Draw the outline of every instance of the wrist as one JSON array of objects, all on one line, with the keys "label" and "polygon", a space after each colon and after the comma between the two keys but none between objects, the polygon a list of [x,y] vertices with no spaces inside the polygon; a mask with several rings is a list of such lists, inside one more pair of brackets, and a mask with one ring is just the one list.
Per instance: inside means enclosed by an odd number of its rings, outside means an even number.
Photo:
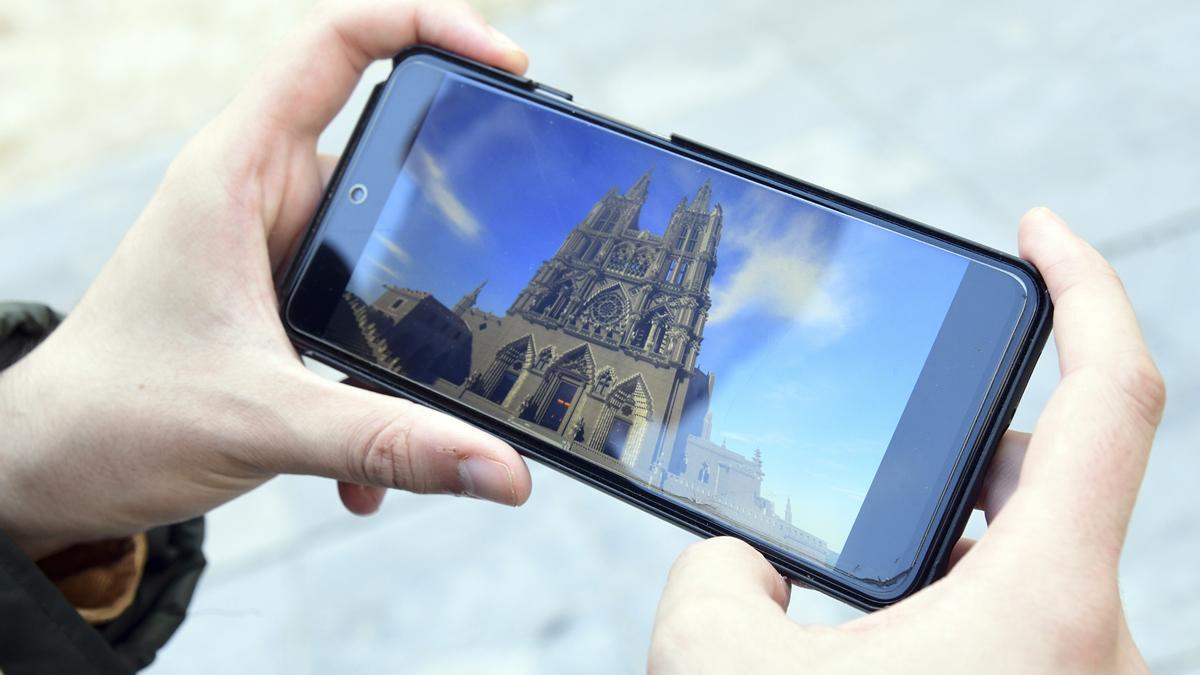
[{"label": "wrist", "polygon": [[39,373],[39,349],[0,373],[0,527],[18,547],[35,560],[75,543],[61,526],[56,526],[59,509],[72,506],[55,491],[46,470],[58,462],[69,427],[54,420],[62,403],[52,390],[53,379]]}]

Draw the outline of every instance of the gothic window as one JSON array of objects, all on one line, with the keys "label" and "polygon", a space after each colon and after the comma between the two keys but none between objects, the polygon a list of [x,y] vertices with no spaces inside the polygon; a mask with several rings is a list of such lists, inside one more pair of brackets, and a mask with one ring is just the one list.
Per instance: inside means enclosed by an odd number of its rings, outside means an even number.
[{"label": "gothic window", "polygon": [[561,380],[556,388],[546,409],[538,422],[542,426],[554,430],[558,430],[574,402],[575,396],[579,388],[578,384],[565,380]]},{"label": "gothic window", "polygon": [[654,353],[658,354],[662,353],[667,331],[665,324],[659,324],[653,339],[653,342],[650,348]]},{"label": "gothic window", "polygon": [[491,401],[497,404],[502,405],[516,382],[519,374],[511,370],[506,370],[501,376],[499,380],[487,398]]},{"label": "gothic window", "polygon": [[676,249],[682,249],[686,241],[688,230],[689,228],[685,225],[680,227],[677,235],[676,240],[674,245]]},{"label": "gothic window", "polygon": [[588,261],[594,260],[599,253],[603,245],[603,241],[593,242],[587,253],[583,256],[583,260]]},{"label": "gothic window", "polygon": [[610,324],[616,322],[620,317],[622,313],[622,304],[617,297],[608,297],[602,298],[592,305],[590,313],[592,317],[597,323],[604,324]]},{"label": "gothic window", "polygon": [[684,282],[690,265],[690,261],[684,260],[680,264],[676,273],[673,283],[677,285],[682,285]]},{"label": "gothic window", "polygon": [[662,276],[662,280],[670,282],[677,265],[678,259],[674,258],[668,258],[665,263],[664,268],[664,272]]},{"label": "gothic window", "polygon": [[542,298],[535,303],[533,310],[536,313],[545,313],[548,307],[550,307],[557,299],[559,294],[560,294],[563,287],[559,286],[546,293]]},{"label": "gothic window", "polygon": [[602,447],[602,452],[606,455],[618,460],[622,457],[632,426],[630,421],[618,418],[614,418],[611,423],[610,427]]},{"label": "gothic window", "polygon": [[620,290],[616,287],[612,287],[597,295],[591,300],[586,309],[586,318],[598,326],[612,326],[620,322],[626,313],[626,301]]},{"label": "gothic window", "polygon": [[557,431],[562,427],[583,388],[595,379],[595,363],[589,347],[584,343],[555,359],[550,364],[536,392],[527,398],[529,402],[521,404],[521,418]]},{"label": "gothic window", "polygon": [[577,257],[581,257],[586,250],[590,242],[585,238],[581,236],[576,244],[574,249],[574,253]]},{"label": "gothic window", "polygon": [[391,309],[397,309],[403,305],[405,301],[405,298],[400,298],[391,303]]},{"label": "gothic window", "polygon": [[644,348],[649,336],[650,331],[652,327],[652,323],[647,319],[640,320],[635,327],[631,336],[631,342],[634,347],[639,348]]},{"label": "gothic window", "polygon": [[687,252],[693,252],[695,249],[699,238],[700,228],[696,227],[688,228],[686,242],[684,247]]},{"label": "gothic window", "polygon": [[639,277],[645,275],[649,268],[652,260],[651,254],[645,250],[639,250],[630,262],[627,269],[628,274]]},{"label": "gothic window", "polygon": [[606,267],[611,270],[621,271],[625,266],[629,259],[629,248],[626,246],[619,246],[609,256]]},{"label": "gothic window", "polygon": [[593,230],[606,233],[612,231],[616,225],[619,218],[619,213],[617,209],[610,206],[606,206],[601,210],[593,224]]},{"label": "gothic window", "polygon": [[631,342],[633,347],[657,353],[661,351],[670,317],[669,311],[665,307],[659,306],[643,317],[635,326],[631,336]]},{"label": "gothic window", "polygon": [[571,297],[572,283],[568,281],[555,287],[540,300],[534,307],[534,312],[553,318],[559,315]]}]

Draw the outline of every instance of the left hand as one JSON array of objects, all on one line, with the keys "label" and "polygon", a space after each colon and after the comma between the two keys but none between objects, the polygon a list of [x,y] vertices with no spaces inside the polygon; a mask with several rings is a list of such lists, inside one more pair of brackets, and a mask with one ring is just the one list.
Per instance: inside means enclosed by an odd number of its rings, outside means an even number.
[{"label": "left hand", "polygon": [[837,627],[798,625],[786,617],[790,586],[759,553],[740,541],[723,537],[695,544],[676,561],[661,600],[650,652],[650,671],[658,673],[852,672],[875,673],[1066,673],[1146,672],[1146,666],[1128,629],[1118,589],[1118,564],[1130,516],[1165,402],[1164,383],[1149,353],[1119,278],[1107,262],[1048,209],[1032,209],[1020,223],[1020,250],[1043,274],[1055,304],[1054,321],[1062,378],[1031,435],[1009,432],[997,451],[979,501],[990,527],[978,542],[960,541],[946,577],[895,605]]},{"label": "left hand", "polygon": [[509,445],[462,422],[405,401],[327,381],[303,369],[282,328],[274,285],[322,195],[322,168],[315,151],[318,136],[344,104],[367,64],[420,42],[434,44],[503,69],[524,72],[525,54],[464,4],[367,0],[321,8],[280,48],[225,111],[191,140],[173,163],[151,201],[70,317],[41,345],[0,377],[0,527],[34,558],[82,541],[130,534],[200,514],[255,487],[279,473],[314,474],[338,479],[341,498],[350,511],[367,514],[379,506],[384,488],[461,493],[517,506],[531,491],[528,467]]}]

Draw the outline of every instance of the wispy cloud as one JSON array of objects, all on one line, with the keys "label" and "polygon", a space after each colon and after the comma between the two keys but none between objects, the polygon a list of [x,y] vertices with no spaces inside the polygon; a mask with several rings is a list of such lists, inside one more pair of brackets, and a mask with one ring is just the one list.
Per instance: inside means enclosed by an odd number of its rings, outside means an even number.
[{"label": "wispy cloud", "polygon": [[712,289],[713,306],[708,319],[710,325],[731,321],[745,312],[760,312],[824,331],[830,338],[843,333],[848,326],[853,298],[846,285],[846,276],[831,260],[832,239],[829,222],[807,210],[797,213],[795,204],[777,195],[756,195],[728,209],[727,223],[737,220],[738,228],[728,228],[722,246],[728,250],[737,250],[742,260],[737,269]]},{"label": "wispy cloud", "polygon": [[414,153],[421,186],[426,198],[440,211],[451,231],[461,238],[468,241],[478,241],[483,228],[479,221],[454,193],[447,183],[445,171],[435,158],[426,151],[419,151]]},{"label": "wispy cloud", "polygon": [[409,253],[397,243],[376,231],[372,237],[378,242],[400,263],[406,265],[410,263],[412,259]]},{"label": "wispy cloud", "polygon": [[383,272],[388,277],[392,279],[396,279],[400,278],[400,274],[393,268],[386,264],[372,258],[368,258],[369,263],[378,270]]}]

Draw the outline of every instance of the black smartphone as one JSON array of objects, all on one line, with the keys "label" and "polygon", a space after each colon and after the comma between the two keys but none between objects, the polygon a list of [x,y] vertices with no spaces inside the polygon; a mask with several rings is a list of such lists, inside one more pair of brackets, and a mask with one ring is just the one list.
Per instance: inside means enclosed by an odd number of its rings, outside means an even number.
[{"label": "black smartphone", "polygon": [[867,610],[890,604],[936,579],[968,518],[990,456],[1009,421],[1049,331],[1050,303],[1043,282],[1030,264],[675,136],[658,136],[575,106],[567,93],[430,48],[421,47],[402,53],[366,107],[281,291],[284,324],[300,352],[385,390],[449,412],[500,436],[531,457],[702,536],[733,535],[753,544],[786,576]]}]

